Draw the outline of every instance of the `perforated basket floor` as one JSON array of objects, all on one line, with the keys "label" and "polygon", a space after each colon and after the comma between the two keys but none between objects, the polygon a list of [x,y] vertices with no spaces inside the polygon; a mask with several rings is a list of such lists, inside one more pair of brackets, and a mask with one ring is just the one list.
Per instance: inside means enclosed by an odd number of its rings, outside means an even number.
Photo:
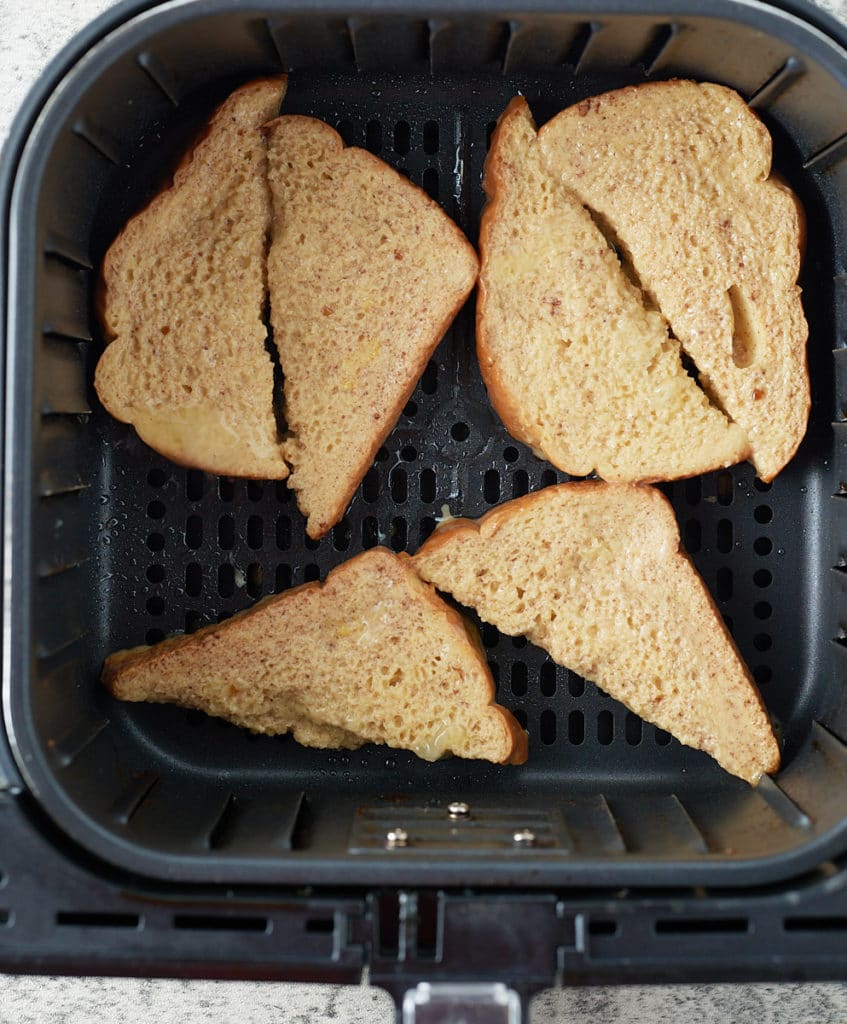
[{"label": "perforated basket floor", "polygon": [[[847,807],[844,747],[837,737],[843,652],[836,638],[845,574],[831,570],[840,556],[837,448],[830,425],[836,405],[833,367],[843,198],[834,175],[842,165],[827,147],[847,126],[843,57],[774,11],[717,4],[714,18],[690,15],[678,5],[665,17],[620,12],[589,21],[578,14],[460,21],[305,17],[277,9],[243,14],[220,4],[163,8],[105,41],[51,112],[26,158],[18,218],[27,244],[15,270],[28,292],[16,320],[14,462],[18,634],[11,659],[10,728],[27,783],[65,830],[100,856],[143,873],[190,879],[348,881],[535,883],[720,879],[730,885],[796,871],[837,846]],[[283,111],[318,116],[337,127],[347,142],[376,152],[436,198],[474,242],[482,204],[481,171],[494,121],[513,95],[525,94],[539,123],[573,101],[623,84],[680,73],[727,82],[751,98],[775,135],[775,165],[802,197],[809,221],[804,286],[814,404],[808,436],[795,460],[770,486],[757,481],[750,465],[667,486],[686,546],[716,600],[784,735],[786,768],[754,791],[632,714],[532,646],[479,624],[501,700],[530,731],[530,762],[517,770],[448,759],[431,766],[408,754],[370,746],[354,753],[304,750],[288,738],[260,738],[192,711],[114,702],[95,682],[105,653],[220,620],[269,594],[324,576],[333,566],[375,543],[414,552],[443,514],[478,516],[495,504],[567,478],[511,439],[489,406],[474,354],[473,309],[461,311],[339,525],[319,543],[309,540],[292,494],[281,484],[212,478],[161,459],[100,408],[91,378],[103,342],[91,312],[94,269],[123,222],[161,185],[163,174],[219,99],[238,81],[282,67],[293,71]],[[471,822],[452,822],[443,810],[452,798],[471,803]],[[385,832],[402,825],[414,839],[406,849],[385,849]],[[536,832],[536,846],[517,850],[511,837],[520,826]]]}]

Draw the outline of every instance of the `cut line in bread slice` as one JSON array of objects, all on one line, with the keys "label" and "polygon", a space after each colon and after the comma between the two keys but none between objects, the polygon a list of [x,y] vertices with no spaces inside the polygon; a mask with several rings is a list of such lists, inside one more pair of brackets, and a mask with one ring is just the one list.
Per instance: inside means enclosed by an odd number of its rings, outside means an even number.
[{"label": "cut line in bread slice", "polygon": [[201,710],[262,734],[293,733],[294,738],[307,746],[355,748],[368,741],[411,750],[428,761],[446,754],[517,764],[526,761],[527,737],[511,714],[495,702],[495,686],[480,645],[461,616],[415,574],[407,557],[376,547],[345,562],[330,573],[324,583],[309,583],[268,599],[222,623],[145,648],[120,652],[107,658],[101,679],[116,697],[132,701],[170,702]]},{"label": "cut line in bread slice", "polygon": [[749,452],[745,434],[714,406],[683,367],[679,343],[670,335],[660,313],[646,304],[638,287],[625,274],[617,254],[583,204],[546,171],[532,116],[524,99],[514,99],[499,121],[485,167],[484,186],[490,200],[484,211],[480,235],[481,268],[477,309],[477,346],[480,366],[492,403],[509,431],[564,471],[581,477],[595,472],[609,481],[656,480],[697,474],[742,460]]},{"label": "cut line in bread slice", "polygon": [[271,216],[262,125],[276,115],[287,85],[285,76],[254,81],[235,91],[215,112],[200,139],[175,172],[172,184],[129,221],[105,256],[98,304],[108,343],[96,369],[95,386],[102,403],[113,416],[132,425],[147,444],[175,462],[219,474],[284,480],[288,473],[279,442],[273,408],[273,363],[266,349],[267,332],[262,319],[266,300],[266,239]]},{"label": "cut line in bread slice", "polygon": [[309,536],[318,538],[340,519],[354,492],[394,424],[437,345],[475,284],[478,266],[476,254],[458,228],[424,192],[371,153],[345,145],[337,132],[323,122],[303,116],[282,116],[267,126],[269,177],[274,203],[274,226],[268,265],[272,327],[284,376],[285,417],[290,434],[283,447],[300,509],[307,516]]},{"label": "cut line in bread slice", "polygon": [[792,457],[805,433],[810,405],[806,352],[807,330],[797,283],[805,232],[802,208],[793,192],[771,172],[772,140],[766,127],[735,91],[713,84],[678,80],[629,87],[586,100],[559,113],[539,130],[538,143],[549,178],[567,190],[608,227],[626,261],[634,268],[645,295],[655,303],[699,373],[699,382],[715,403],[745,432],[759,477],[769,482]]},{"label": "cut line in bread slice", "polygon": [[682,550],[672,508],[660,492],[652,487],[591,482],[561,484],[501,505],[476,521],[456,519],[439,528],[412,560],[420,575],[508,635],[523,635],[548,652],[554,660],[595,683],[645,720],[671,733],[684,744],[706,751],[730,772],[753,784],[779,767],[779,750],[759,693],[698,573]]}]

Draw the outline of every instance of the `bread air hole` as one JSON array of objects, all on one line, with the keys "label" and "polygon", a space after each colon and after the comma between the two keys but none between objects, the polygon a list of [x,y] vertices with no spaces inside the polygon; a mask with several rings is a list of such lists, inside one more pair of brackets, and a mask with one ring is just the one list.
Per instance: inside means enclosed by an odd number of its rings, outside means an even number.
[{"label": "bread air hole", "polygon": [[749,368],[756,361],[757,349],[757,334],[754,309],[745,295],[734,284],[727,293],[729,300],[733,317],[732,356],[735,366],[742,369]]}]

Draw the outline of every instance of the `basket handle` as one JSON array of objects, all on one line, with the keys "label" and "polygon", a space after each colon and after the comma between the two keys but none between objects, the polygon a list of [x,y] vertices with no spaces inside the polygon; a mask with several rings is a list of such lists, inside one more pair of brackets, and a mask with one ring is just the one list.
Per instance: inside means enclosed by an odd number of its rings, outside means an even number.
[{"label": "basket handle", "polygon": [[422,982],[405,993],[400,1014],[401,1024],[522,1024],[522,1005],[518,993],[502,983],[435,983]]}]

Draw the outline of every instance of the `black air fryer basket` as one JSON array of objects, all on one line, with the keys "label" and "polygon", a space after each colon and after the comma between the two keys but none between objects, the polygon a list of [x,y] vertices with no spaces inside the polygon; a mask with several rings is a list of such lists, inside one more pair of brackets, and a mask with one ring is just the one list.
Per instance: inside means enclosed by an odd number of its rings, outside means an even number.
[{"label": "black air fryer basket", "polygon": [[[429,9],[400,2],[178,0],[119,5],[92,25],[48,69],[11,132],[0,179],[5,336],[3,734],[0,738],[0,965],[9,970],[249,976],[358,981],[364,971],[399,997],[418,982],[505,982],[521,995],[560,981],[847,977],[847,427],[847,276],[847,38],[840,27],[809,7],[712,0],[573,2],[469,0]],[[105,654],[218,620],[271,593],[317,578],[367,546],[415,551],[444,512],[477,516],[499,502],[566,478],[510,437],[489,406],[475,359],[472,306],[460,313],[339,525],[316,543],[285,485],[210,477],[166,462],[105,413],[92,390],[93,369],[103,344],[91,302],[104,250],[128,217],[153,195],[210,111],[237,83],[282,70],[292,73],[283,110],[322,118],[420,183],[475,242],[482,203],[481,173],[494,121],[514,94],[525,94],[539,123],[578,99],[629,83],[680,76],[726,83],[746,96],[775,137],[775,166],[801,197],[809,220],[803,282],[813,394],[810,428],[797,456],[772,485],[762,485],[748,464],[667,486],[685,542],[727,622],[785,739],[784,768],[754,790],[638,718],[527,643],[480,626],[500,696],[530,732],[530,760],[520,769],[447,759],[432,765],[383,747],[333,753],[302,748],[288,738],[261,738],[181,708],[116,703],[96,682]]]}]

